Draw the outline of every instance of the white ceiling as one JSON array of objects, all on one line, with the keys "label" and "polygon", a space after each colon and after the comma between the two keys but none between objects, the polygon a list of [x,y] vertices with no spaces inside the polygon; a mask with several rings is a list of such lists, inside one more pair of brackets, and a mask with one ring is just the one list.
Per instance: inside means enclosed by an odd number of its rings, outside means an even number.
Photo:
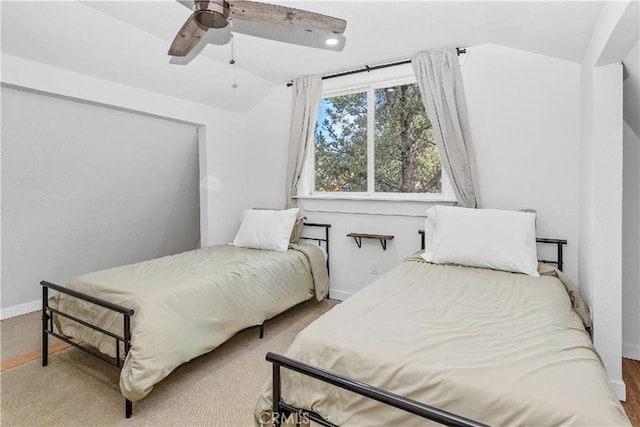
[{"label": "white ceiling", "polygon": [[[166,53],[175,34],[190,14],[189,10],[175,1],[162,1],[128,1],[96,2],[54,1],[50,2],[2,1],[2,52],[57,67],[156,92],[238,112],[246,112],[258,103],[274,86],[283,84],[297,76],[315,73],[322,74],[409,57],[419,50],[449,46],[470,46],[493,43],[573,61],[580,61],[588,44],[593,26],[602,5],[601,1],[538,1],[534,2],[504,1],[491,2],[479,1],[271,1],[279,4],[336,16],[347,20],[347,43],[343,52],[332,52],[235,34],[236,66],[229,65],[231,46],[208,44],[199,56],[186,65],[172,65]],[[232,89],[235,71],[238,88]]]}]

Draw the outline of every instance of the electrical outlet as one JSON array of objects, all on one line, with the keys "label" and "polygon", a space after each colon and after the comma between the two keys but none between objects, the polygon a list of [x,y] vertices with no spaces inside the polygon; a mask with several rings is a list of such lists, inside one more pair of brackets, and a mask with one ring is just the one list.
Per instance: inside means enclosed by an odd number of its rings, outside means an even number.
[{"label": "electrical outlet", "polygon": [[378,270],[379,270],[377,261],[372,261],[371,263],[370,270],[370,274],[373,275],[378,275]]}]

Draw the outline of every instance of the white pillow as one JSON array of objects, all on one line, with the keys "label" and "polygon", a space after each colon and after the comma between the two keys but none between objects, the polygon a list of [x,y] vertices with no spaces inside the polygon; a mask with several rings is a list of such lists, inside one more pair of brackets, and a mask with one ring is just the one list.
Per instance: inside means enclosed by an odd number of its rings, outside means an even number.
[{"label": "white pillow", "polygon": [[[455,264],[522,273],[538,277],[537,267],[538,263],[536,245],[535,213],[492,209],[477,209],[441,206],[436,206],[427,210],[428,218],[435,223],[431,245],[426,247],[423,257],[427,261],[440,264]],[[427,224],[425,224],[425,237],[427,238]]]},{"label": "white pillow", "polygon": [[249,209],[244,211],[242,215],[242,222],[233,242],[233,245],[249,248],[262,249],[281,251],[287,251],[291,234],[299,209],[295,208],[281,211],[271,210]]},{"label": "white pillow", "polygon": [[425,250],[422,256],[429,262],[433,257],[434,244],[433,243],[434,234],[437,220],[437,210],[431,209],[427,210],[428,215],[425,220],[424,233],[424,248]]}]

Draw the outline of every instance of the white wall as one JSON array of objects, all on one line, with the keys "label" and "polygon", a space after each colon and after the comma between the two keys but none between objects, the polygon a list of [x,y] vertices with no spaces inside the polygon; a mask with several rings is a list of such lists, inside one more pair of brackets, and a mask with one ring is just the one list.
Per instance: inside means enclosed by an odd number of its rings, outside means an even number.
[{"label": "white wall", "polygon": [[286,203],[284,190],[286,178],[286,161],[288,149],[291,95],[291,90],[283,84],[277,87],[247,114],[247,139],[251,147],[247,166],[252,173],[247,174],[251,195],[248,207],[276,208],[281,209],[285,207]]},{"label": "white wall", "polygon": [[623,117],[622,66],[620,62],[637,42],[638,35],[637,14],[638,2],[608,2],[603,5],[593,30],[592,36],[581,64],[581,101],[580,196],[580,275],[588,301],[592,305],[594,325],[594,343],[604,363],[613,390],[620,399],[625,399],[626,391],[621,372],[622,340],[622,223]]},{"label": "white wall", "polygon": [[592,308],[594,326],[593,331],[594,343],[603,360],[613,388],[621,399],[625,396],[621,370],[622,324],[621,315],[622,215],[622,68],[620,63],[592,68],[590,72],[582,73],[582,85],[591,86],[590,94],[589,107],[586,112],[581,150],[588,152],[584,158],[585,162],[581,165],[583,177],[580,206],[585,217],[581,230],[580,277],[588,292],[587,299]]},{"label": "white wall", "polygon": [[[546,237],[565,238],[570,241],[566,259],[566,269],[571,277],[577,279],[578,210],[579,90],[579,65],[570,62],[493,45],[471,47],[463,71],[473,138],[478,164],[482,206],[512,209],[535,208],[539,214],[539,234]],[[378,277],[370,272],[374,263],[379,275],[388,270],[419,248],[420,242],[417,230],[423,228],[424,212],[432,204],[427,202],[407,202],[317,201],[302,199],[300,203],[312,221],[332,223],[331,290],[333,297],[345,298]],[[261,148],[253,164],[249,188],[256,188],[250,197],[267,205],[282,206],[284,202],[284,172],[290,110],[290,91],[284,87],[275,89],[263,103],[251,113],[251,125]],[[384,252],[378,240],[363,241],[362,248],[358,248],[352,239],[345,237],[348,232],[366,232],[396,235]]]},{"label": "white wall", "polygon": [[2,239],[4,250],[2,254],[2,309],[37,300],[42,293],[38,284],[42,279],[63,284],[79,274],[195,249],[200,241],[200,217],[197,126],[21,90],[2,88]]},{"label": "white wall", "polygon": [[[579,166],[577,160],[579,149],[579,66],[572,62],[494,45],[485,45],[472,48],[462,69],[469,108],[472,134],[477,163],[481,207],[490,208],[519,209],[530,208],[538,212],[537,233],[540,237],[567,239],[565,272],[578,283],[578,214]],[[546,258],[554,248],[547,247],[543,250]]]},{"label": "white wall", "polygon": [[[67,98],[110,108],[174,120],[198,126],[200,167],[200,238],[202,246],[231,240],[235,233],[240,212],[246,205],[246,181],[242,165],[246,163],[249,144],[245,136],[246,121],[244,116],[199,104],[122,85],[3,54],[1,64],[1,77],[3,85]],[[38,306],[35,301],[31,304],[16,307],[15,314],[32,310]],[[3,251],[11,250],[3,245]]]}]

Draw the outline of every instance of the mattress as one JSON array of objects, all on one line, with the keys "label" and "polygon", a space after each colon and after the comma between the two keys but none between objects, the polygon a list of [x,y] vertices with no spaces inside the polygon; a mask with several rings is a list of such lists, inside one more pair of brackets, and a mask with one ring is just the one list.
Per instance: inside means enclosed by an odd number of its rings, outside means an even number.
[{"label": "mattress", "polygon": [[[157,259],[82,275],[69,283],[66,287],[136,310],[131,319],[131,348],[124,362],[120,378],[120,388],[123,395],[133,401],[141,399],[151,391],[153,386],[181,364],[215,348],[244,328],[257,325],[295,305],[314,296],[320,300],[327,294],[328,280],[323,253],[315,245],[294,245],[286,252],[242,248],[230,245],[217,245]],[[50,300],[50,306],[122,336],[124,323],[121,315],[59,292]],[[55,316],[56,327],[65,336],[77,338],[107,355],[116,357],[116,345],[114,339],[60,316]]]},{"label": "mattress", "polygon": [[[499,426],[532,425],[630,425],[629,421],[609,385],[602,363],[584,327],[589,318],[574,287],[563,274],[548,266],[539,265],[541,277],[469,267],[430,264],[418,257],[412,257],[315,321],[298,335],[284,356],[336,373],[486,424]],[[332,423],[348,426],[393,425],[425,425],[427,420],[287,370],[282,369],[282,399],[289,404],[316,412]],[[264,385],[255,410],[256,420],[266,419],[264,412],[271,409],[271,381]]]}]

